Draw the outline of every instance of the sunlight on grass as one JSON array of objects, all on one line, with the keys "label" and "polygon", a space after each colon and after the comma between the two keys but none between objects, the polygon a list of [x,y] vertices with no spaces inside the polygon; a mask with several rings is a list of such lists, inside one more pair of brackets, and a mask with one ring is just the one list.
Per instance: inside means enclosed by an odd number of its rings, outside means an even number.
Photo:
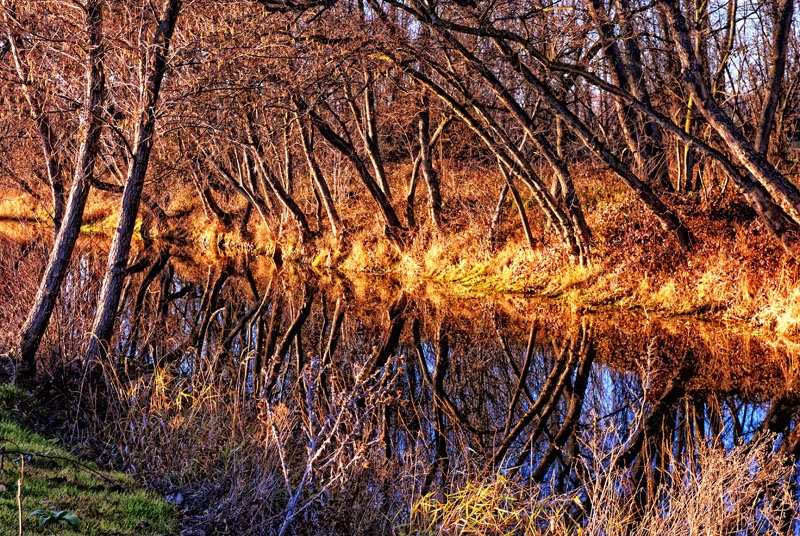
[{"label": "sunlight on grass", "polygon": [[18,521],[17,484],[22,468],[24,476],[21,492],[24,531],[32,533],[51,533],[48,528],[38,526],[59,511],[76,516],[81,526],[73,527],[63,523],[58,526],[56,533],[66,535],[155,535],[172,533],[177,527],[176,513],[165,501],[152,493],[140,490],[132,479],[120,473],[103,470],[92,464],[85,464],[57,446],[56,442],[45,438],[18,424],[13,417],[18,412],[14,409],[31,403],[26,394],[19,389],[4,384],[0,388],[0,444],[4,450],[2,467],[0,471],[0,528],[8,534],[16,534]]}]

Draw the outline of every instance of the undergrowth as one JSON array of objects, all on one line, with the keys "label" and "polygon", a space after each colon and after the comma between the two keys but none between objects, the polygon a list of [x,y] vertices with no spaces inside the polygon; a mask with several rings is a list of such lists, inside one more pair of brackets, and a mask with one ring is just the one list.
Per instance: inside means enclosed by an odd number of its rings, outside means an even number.
[{"label": "undergrowth", "polygon": [[56,441],[44,438],[18,422],[33,402],[23,391],[8,385],[0,385],[0,490],[0,534],[19,534],[19,523],[21,515],[23,534],[97,535],[162,535],[173,534],[177,527],[177,517],[173,508],[153,493],[142,490],[131,478],[120,473],[104,470],[91,463],[82,462],[58,446]]},{"label": "undergrowth", "polygon": [[[585,535],[624,536],[679,535],[715,536],[721,534],[749,534],[778,535],[790,533],[798,515],[791,482],[793,467],[772,453],[774,437],[764,436],[746,445],[735,446],[732,450],[701,444],[690,454],[670,459],[671,472],[655,493],[658,499],[642,505],[631,493],[637,487],[628,471],[614,469],[618,452],[599,456],[581,468],[584,475],[594,475],[569,492],[553,493],[548,484],[521,484],[500,473],[466,480],[439,499],[432,492],[420,498],[412,507],[411,521],[400,529],[401,534],[421,536],[446,535]],[[598,455],[600,442],[589,442],[583,446]]]}]

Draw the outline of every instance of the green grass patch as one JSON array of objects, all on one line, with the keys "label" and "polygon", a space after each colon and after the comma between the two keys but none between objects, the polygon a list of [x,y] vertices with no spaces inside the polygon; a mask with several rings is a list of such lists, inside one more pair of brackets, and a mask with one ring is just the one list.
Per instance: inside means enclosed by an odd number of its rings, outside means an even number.
[{"label": "green grass patch", "polygon": [[47,439],[20,424],[15,416],[20,407],[29,403],[29,397],[19,389],[0,384],[0,536],[18,534],[18,482],[24,464],[23,482],[21,490],[22,501],[23,529],[25,534],[91,535],[102,536],[142,535],[147,536],[175,534],[178,527],[177,512],[156,494],[143,490],[129,477],[123,474],[99,469],[95,464],[82,462],[58,446],[55,440]]}]

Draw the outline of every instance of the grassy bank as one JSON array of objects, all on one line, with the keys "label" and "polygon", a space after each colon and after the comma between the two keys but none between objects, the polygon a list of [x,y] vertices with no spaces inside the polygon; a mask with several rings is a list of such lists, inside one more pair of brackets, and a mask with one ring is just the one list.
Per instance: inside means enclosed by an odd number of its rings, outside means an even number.
[{"label": "grassy bank", "polygon": [[605,308],[635,309],[662,316],[695,316],[739,324],[745,329],[786,336],[800,335],[800,272],[796,261],[776,242],[750,208],[731,198],[703,200],[677,206],[694,236],[694,248],[686,254],[626,190],[609,191],[609,187],[584,180],[582,197],[590,199],[586,208],[587,220],[593,231],[591,263],[583,267],[570,262],[560,244],[548,229],[537,228],[535,248],[525,243],[511,207],[506,207],[500,247],[487,243],[487,228],[452,221],[442,233],[429,232],[402,253],[382,242],[359,235],[345,254],[328,254],[323,257],[338,259],[333,265],[341,271],[389,274],[411,287],[432,283],[443,293],[458,296],[476,296],[509,293],[520,293],[562,301],[576,310],[590,311]]},{"label": "grassy bank", "polygon": [[[315,222],[324,232],[310,243],[299,244],[290,222],[268,229],[254,217],[244,235],[238,228],[222,225],[192,202],[189,195],[178,194],[164,208],[171,220],[149,222],[146,231],[157,243],[159,237],[201,265],[215,262],[218,257],[243,255],[272,256],[278,252],[281,262],[309,265],[319,270],[332,269],[349,275],[362,274],[392,278],[411,290],[433,284],[438,291],[455,297],[518,293],[560,300],[579,310],[594,310],[605,307],[635,309],[664,316],[689,315],[737,323],[748,329],[788,336],[800,334],[800,270],[752,210],[731,192],[713,197],[703,192],[666,198],[693,234],[694,246],[690,252],[681,252],[673,238],[628,190],[602,173],[589,171],[575,180],[592,235],[591,264],[582,267],[570,262],[559,237],[543,221],[532,203],[526,204],[535,243],[532,248],[524,239],[515,207],[506,200],[499,223],[493,227],[492,222],[496,194],[483,176],[460,169],[447,169],[442,172],[444,183],[459,196],[446,200],[444,225],[434,230],[420,213],[421,225],[405,233],[401,247],[386,238],[371,203],[362,198],[353,199],[345,234],[336,241],[325,230],[325,223]],[[46,214],[33,212],[36,205],[23,194],[11,192],[0,206],[1,230],[6,240],[39,243],[50,241]],[[112,194],[92,192],[81,232],[100,251],[106,248],[115,224],[116,200]],[[243,210],[241,203],[232,202],[225,208],[232,213]],[[417,212],[423,212],[423,200],[418,200]],[[138,234],[138,248],[144,245]]]},{"label": "grassy bank", "polygon": [[178,526],[176,512],[164,500],[149,492],[143,491],[131,478],[119,473],[100,469],[94,464],[82,462],[58,446],[55,441],[44,438],[20,422],[30,410],[33,402],[24,392],[8,385],[0,385],[0,444],[2,463],[0,470],[0,534],[19,534],[21,519],[24,534],[103,535],[163,535],[174,534]]}]

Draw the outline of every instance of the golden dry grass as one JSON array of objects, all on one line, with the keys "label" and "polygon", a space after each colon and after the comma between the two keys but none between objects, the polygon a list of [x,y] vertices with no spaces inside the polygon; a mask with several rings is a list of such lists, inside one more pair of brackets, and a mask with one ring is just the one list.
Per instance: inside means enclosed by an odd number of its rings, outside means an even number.
[{"label": "golden dry grass", "polygon": [[[249,235],[244,237],[235,229],[223,229],[211,215],[204,212],[192,188],[174,194],[165,208],[168,214],[189,213],[152,233],[174,235],[198,246],[196,256],[272,255],[279,250],[283,260],[309,264],[318,270],[335,269],[348,274],[369,274],[395,278],[410,290],[433,284],[443,293],[459,296],[523,293],[563,300],[579,311],[608,307],[641,309],[661,316],[690,315],[710,317],[789,337],[800,334],[800,272],[797,265],[777,244],[757,218],[731,192],[719,200],[672,198],[673,205],[696,236],[696,246],[688,255],[680,252],[673,238],[660,227],[637,199],[608,173],[583,167],[575,180],[593,236],[592,261],[587,268],[571,264],[557,236],[543,224],[540,213],[529,200],[527,211],[537,244],[533,250],[524,240],[515,208],[507,201],[498,231],[499,248],[489,242],[491,220],[502,181],[493,169],[467,168],[456,162],[444,161],[441,172],[445,202],[445,223],[442,230],[433,229],[426,214],[424,184],[418,185],[416,211],[419,227],[404,236],[402,250],[385,238],[374,204],[351,176],[338,178],[348,184],[336,190],[339,209],[348,231],[339,242],[326,235],[301,247],[288,217],[266,226],[254,212]],[[0,215],[7,218],[0,226],[4,240],[26,243],[48,240],[49,226],[46,211],[23,192],[9,192],[0,203]],[[117,197],[96,190],[90,197],[82,231],[103,240],[114,230]],[[390,170],[395,190],[394,210],[403,214],[408,165]],[[219,199],[229,211],[242,209],[240,199]],[[305,192],[300,197],[308,214],[314,212]],[[311,217],[312,228],[327,229],[327,221],[317,222]]]}]

